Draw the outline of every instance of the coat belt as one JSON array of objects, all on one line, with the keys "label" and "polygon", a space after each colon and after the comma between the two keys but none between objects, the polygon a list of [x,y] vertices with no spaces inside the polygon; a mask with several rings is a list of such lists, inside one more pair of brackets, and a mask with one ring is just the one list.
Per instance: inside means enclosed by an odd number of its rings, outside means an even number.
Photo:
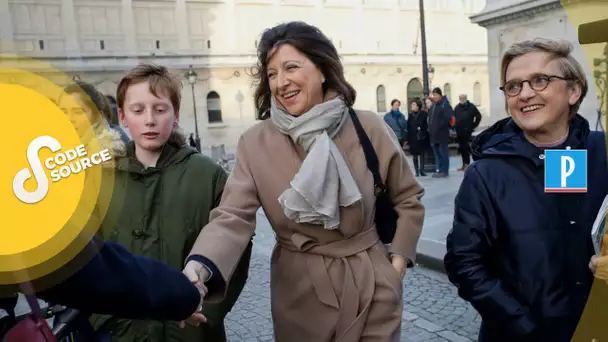
[{"label": "coat belt", "polygon": [[[290,241],[283,239],[278,240],[279,246],[293,252],[302,253],[316,294],[319,301],[339,311],[339,316],[336,328],[336,341],[358,341],[364,326],[369,310],[375,289],[374,268],[368,250],[379,243],[379,237],[374,227],[347,239],[320,245],[313,239],[298,233],[293,234]],[[340,300],[338,299],[325,264],[325,258],[339,259],[343,264],[345,270]],[[357,256],[361,263],[361,268],[353,270],[349,261],[349,257]],[[364,284],[356,283],[354,272],[361,274],[367,274]]]}]

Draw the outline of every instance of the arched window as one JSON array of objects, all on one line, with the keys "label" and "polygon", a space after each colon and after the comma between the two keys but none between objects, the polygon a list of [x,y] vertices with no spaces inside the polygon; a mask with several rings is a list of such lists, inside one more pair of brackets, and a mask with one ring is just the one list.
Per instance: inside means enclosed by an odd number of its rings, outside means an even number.
[{"label": "arched window", "polygon": [[222,115],[221,110],[220,97],[218,93],[214,91],[210,91],[207,96],[207,100],[208,122],[211,123],[222,123]]},{"label": "arched window", "polygon": [[452,96],[451,87],[450,83],[445,83],[443,91],[443,94],[446,98],[447,96],[448,101],[452,102]]},{"label": "arched window", "polygon": [[385,88],[382,84],[377,87],[376,93],[377,101],[377,112],[381,113],[386,112],[386,103]]},{"label": "arched window", "polygon": [[482,99],[481,86],[480,82],[475,82],[473,88],[473,103],[478,106],[482,104]]},{"label": "arched window", "polygon": [[406,107],[407,108],[409,108],[409,104],[411,104],[414,99],[419,98],[422,102],[423,98],[423,87],[421,81],[417,78],[413,78],[408,82],[407,87],[407,99],[408,103]]}]

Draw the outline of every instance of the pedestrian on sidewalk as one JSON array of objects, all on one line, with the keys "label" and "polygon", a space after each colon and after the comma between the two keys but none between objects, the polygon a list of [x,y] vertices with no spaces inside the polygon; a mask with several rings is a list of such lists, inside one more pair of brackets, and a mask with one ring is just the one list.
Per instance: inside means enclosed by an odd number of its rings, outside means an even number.
[{"label": "pedestrian on sidewalk", "polygon": [[408,128],[407,141],[409,148],[409,153],[413,156],[413,160],[416,176],[427,176],[424,171],[425,157],[425,152],[430,148],[429,144],[428,125],[427,121],[428,117],[428,113],[422,108],[422,102],[418,97],[411,102],[411,111],[408,115]]},{"label": "pedestrian on sidewalk", "polygon": [[403,147],[407,138],[407,121],[405,116],[400,110],[401,102],[397,99],[393,99],[391,102],[391,111],[384,115],[384,120],[394,132],[399,142],[400,146]]},{"label": "pedestrian on sidewalk", "polygon": [[457,104],[454,110],[455,122],[455,128],[457,135],[457,140],[462,160],[462,166],[456,170],[458,171],[464,171],[470,163],[470,142],[472,133],[479,125],[482,118],[481,114],[476,106],[468,100],[466,94],[459,95],[459,104]]},{"label": "pedestrian on sidewalk", "polygon": [[438,178],[449,177],[449,154],[448,145],[451,127],[450,123],[453,116],[453,110],[446,97],[442,95],[441,89],[437,87],[432,90],[431,98],[433,103],[430,109],[428,126],[431,146],[434,153],[436,168],[436,173],[431,177]]},{"label": "pedestrian on sidewalk", "polygon": [[[423,223],[424,208],[420,201],[424,191],[412,173],[408,160],[394,134],[382,119],[374,112],[352,109],[356,96],[354,88],[346,81],[340,56],[332,42],[317,28],[302,22],[288,22],[264,31],[258,47],[258,85],[254,95],[258,117],[265,121],[247,130],[238,140],[235,166],[228,180],[221,204],[211,214],[210,221],[198,237],[184,270],[194,280],[203,279],[208,288],[207,302],[223,298],[226,284],[230,284],[234,267],[256,227],[256,211],[262,206],[276,235],[277,244],[272,254],[270,290],[275,342],[400,341],[403,301],[403,279],[407,266],[414,266],[417,243]],[[396,232],[389,248],[381,241],[375,221],[376,195],[381,196],[368,167],[358,130],[371,141],[371,146],[388,189],[383,208],[394,209],[397,213]]]},{"label": "pedestrian on sidewalk", "polygon": [[[104,239],[120,243],[132,252],[161,261],[175,268],[182,269],[184,261],[200,231],[208,222],[210,211],[219,204],[228,175],[217,163],[189,146],[178,125],[181,96],[181,83],[165,67],[141,63],[122,78],[117,91],[117,101],[121,123],[130,130],[133,139],[127,146],[127,155],[116,159],[114,189],[111,202],[99,232]],[[249,240],[235,264],[234,280],[227,289],[226,299],[218,303],[208,303],[201,309],[208,322],[198,327],[190,326],[182,329],[174,322],[138,320],[128,320],[108,315],[95,315],[90,319],[95,328],[110,333],[114,342],[130,342],[135,340],[145,342],[221,342],[227,340],[224,325],[224,319],[238,298],[247,279],[251,246]]]},{"label": "pedestrian on sidewalk", "polygon": [[[587,302],[594,277],[588,266],[594,250],[590,234],[597,214],[608,191],[608,173],[604,132],[590,131],[588,121],[577,112],[588,90],[588,84],[584,70],[571,53],[571,43],[538,38],[513,44],[502,57],[500,76],[509,117],[499,121],[476,137],[472,145],[473,162],[468,168],[455,199],[454,225],[447,237],[447,252],[444,260],[449,280],[457,286],[459,295],[474,306],[482,318],[479,341],[503,342],[534,341],[566,342],[573,340],[573,334],[584,326],[580,319]],[[551,149],[587,149],[587,193],[544,193],[545,151]],[[603,318],[608,317],[608,303],[603,302]],[[595,332],[605,335],[603,326],[594,326]]]}]

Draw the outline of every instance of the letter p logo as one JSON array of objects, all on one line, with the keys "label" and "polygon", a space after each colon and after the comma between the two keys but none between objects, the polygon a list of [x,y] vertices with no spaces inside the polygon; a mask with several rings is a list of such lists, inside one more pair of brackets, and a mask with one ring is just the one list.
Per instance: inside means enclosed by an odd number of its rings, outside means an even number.
[{"label": "letter p logo", "polygon": [[587,192],[587,150],[570,150],[545,150],[545,192],[555,192],[566,193],[570,192],[579,193],[583,193]]},{"label": "letter p logo", "polygon": [[561,187],[564,188],[567,186],[567,178],[572,175],[575,169],[575,163],[573,158],[569,156],[561,156]]}]

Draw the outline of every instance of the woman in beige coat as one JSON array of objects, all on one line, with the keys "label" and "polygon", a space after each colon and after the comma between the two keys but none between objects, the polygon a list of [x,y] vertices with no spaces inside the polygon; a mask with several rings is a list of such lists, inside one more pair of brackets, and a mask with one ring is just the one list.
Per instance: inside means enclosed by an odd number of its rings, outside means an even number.
[{"label": "woman in beige coat", "polygon": [[316,28],[301,22],[290,22],[265,31],[258,48],[258,86],[254,98],[261,122],[242,134],[237,144],[236,165],[227,182],[220,205],[211,213],[210,222],[201,232],[188,258],[184,272],[194,281],[202,279],[208,290],[206,302],[222,298],[237,264],[255,229],[255,213],[262,206],[276,234],[277,243],[271,259],[271,297],[275,339],[280,342],[371,341],[399,341],[403,303],[402,280],[407,267],[414,264],[416,248],[423,222],[424,209],[420,201],[424,190],[417,182],[394,134],[377,114],[365,111],[355,111],[378,156],[380,173],[398,214],[396,233],[390,246],[385,246],[379,239],[374,220],[376,196],[373,177],[366,164],[366,159],[349,112],[357,94],[345,79],[339,56],[331,41]]}]

